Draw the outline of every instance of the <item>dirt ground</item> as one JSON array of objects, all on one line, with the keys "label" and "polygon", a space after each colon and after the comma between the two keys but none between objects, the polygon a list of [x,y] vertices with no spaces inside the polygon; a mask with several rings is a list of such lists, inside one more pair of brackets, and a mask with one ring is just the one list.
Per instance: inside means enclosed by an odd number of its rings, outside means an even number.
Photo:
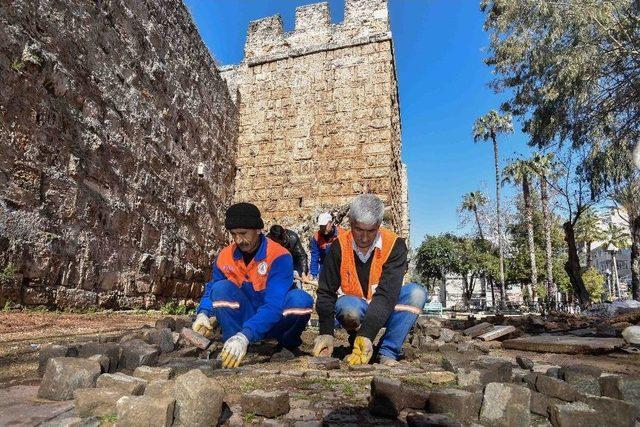
[{"label": "dirt ground", "polygon": [[0,312],[0,387],[10,385],[17,381],[25,381],[36,378],[38,355],[40,346],[47,343],[80,341],[84,338],[94,340],[99,335],[117,335],[140,327],[144,325],[153,325],[157,319],[165,316],[159,312],[144,312],[140,313],[124,312],[109,312],[78,314],[70,313],[25,311]]}]

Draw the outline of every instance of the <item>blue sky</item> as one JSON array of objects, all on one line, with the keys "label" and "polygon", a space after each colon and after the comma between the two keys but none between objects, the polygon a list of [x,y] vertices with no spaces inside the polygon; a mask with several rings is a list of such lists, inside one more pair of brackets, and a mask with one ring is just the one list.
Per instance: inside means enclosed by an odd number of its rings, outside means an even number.
[{"label": "blue sky", "polygon": [[[417,246],[426,235],[458,230],[457,208],[464,193],[481,188],[490,196],[494,196],[493,152],[489,143],[473,143],[471,132],[474,119],[499,106],[505,95],[496,95],[487,85],[491,78],[491,69],[482,62],[489,37],[482,29],[483,17],[477,0],[388,0],[396,58],[402,123],[403,159],[408,166],[412,246]],[[223,65],[241,62],[248,21],[280,13],[287,32],[294,28],[296,6],[316,2],[308,0],[185,0],[203,39],[217,61]],[[518,153],[527,152],[526,137],[519,132],[520,125],[515,123],[516,133],[501,140],[501,158],[503,166],[507,159],[516,157]],[[329,0],[333,22],[342,22],[344,0]],[[506,198],[513,189],[505,188]]]}]

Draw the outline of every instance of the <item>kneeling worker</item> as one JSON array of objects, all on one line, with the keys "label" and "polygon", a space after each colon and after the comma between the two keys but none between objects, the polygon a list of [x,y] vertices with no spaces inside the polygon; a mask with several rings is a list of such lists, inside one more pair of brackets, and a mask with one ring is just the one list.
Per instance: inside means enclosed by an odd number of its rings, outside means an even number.
[{"label": "kneeling worker", "polygon": [[336,319],[347,331],[353,344],[353,350],[346,360],[349,365],[368,364],[373,354],[373,341],[382,327],[387,328],[379,343],[380,364],[395,365],[402,350],[403,343],[428,299],[427,289],[417,284],[402,285],[406,268],[408,251],[404,241],[391,231],[380,227],[384,212],[384,205],[380,199],[370,193],[355,197],[350,204],[348,217],[351,229],[339,236],[337,242],[331,245],[320,274],[316,307],[319,317],[319,336],[315,339],[313,353],[317,356],[332,352],[334,344],[333,333]]},{"label": "kneeling worker", "polygon": [[225,344],[219,356],[223,367],[237,367],[245,356],[249,344],[267,338],[276,338],[280,347],[295,351],[301,344],[301,334],[305,328],[312,310],[313,300],[309,294],[293,286],[293,267],[292,256],[285,248],[264,236],[261,231],[264,225],[257,207],[249,203],[237,203],[226,211],[225,226],[235,242],[222,250],[213,265],[213,279],[207,283],[197,311],[198,315],[192,327],[195,332],[211,332],[210,316],[215,316],[219,322]]}]

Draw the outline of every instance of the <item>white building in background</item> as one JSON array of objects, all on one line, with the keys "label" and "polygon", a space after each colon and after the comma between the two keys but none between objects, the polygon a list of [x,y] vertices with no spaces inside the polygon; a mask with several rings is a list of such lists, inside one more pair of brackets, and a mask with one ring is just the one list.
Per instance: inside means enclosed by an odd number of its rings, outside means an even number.
[{"label": "white building in background", "polygon": [[[592,264],[607,280],[606,286],[614,281],[614,270],[611,252],[607,250],[606,243],[602,242],[594,242],[592,245]],[[620,293],[622,299],[630,298],[628,287],[631,282],[631,251],[629,247],[624,249],[619,249],[615,254],[616,263],[620,286]],[[628,225],[624,212],[612,208],[602,220],[602,228],[606,230],[606,226],[609,221],[618,226],[627,229]]]},{"label": "white building in background", "polygon": [[[448,275],[446,282],[446,290],[443,283],[436,285],[435,294],[430,297],[433,299],[437,297],[445,309],[462,309],[464,304],[463,289],[463,280],[461,276]],[[490,282],[478,277],[475,281],[474,291],[469,306],[473,309],[483,310],[494,306],[494,299],[499,302],[500,294],[499,286],[495,286],[492,294]],[[517,284],[508,285],[506,292],[508,301],[516,305],[523,304],[521,286]]]}]

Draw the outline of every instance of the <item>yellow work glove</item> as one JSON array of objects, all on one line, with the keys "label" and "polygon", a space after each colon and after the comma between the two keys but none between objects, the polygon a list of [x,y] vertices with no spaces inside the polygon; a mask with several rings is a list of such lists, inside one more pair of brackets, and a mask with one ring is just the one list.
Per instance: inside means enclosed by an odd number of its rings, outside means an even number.
[{"label": "yellow work glove", "polygon": [[222,361],[222,367],[229,368],[234,367],[238,367],[244,358],[246,354],[249,341],[244,334],[238,333],[226,341],[220,354],[218,360]]},{"label": "yellow work glove", "polygon": [[212,337],[213,329],[217,325],[217,320],[215,317],[209,318],[206,314],[201,312],[197,316],[195,321],[192,325],[192,330],[195,332],[200,334],[209,339]]},{"label": "yellow work glove", "polygon": [[373,346],[371,340],[363,336],[357,336],[355,339],[352,353],[348,356],[347,356],[346,360],[349,365],[360,365],[367,364],[370,360],[373,354]]},{"label": "yellow work glove", "polygon": [[313,355],[316,357],[323,355],[326,356],[331,356],[334,348],[334,337],[331,335],[319,335],[314,339]]}]

